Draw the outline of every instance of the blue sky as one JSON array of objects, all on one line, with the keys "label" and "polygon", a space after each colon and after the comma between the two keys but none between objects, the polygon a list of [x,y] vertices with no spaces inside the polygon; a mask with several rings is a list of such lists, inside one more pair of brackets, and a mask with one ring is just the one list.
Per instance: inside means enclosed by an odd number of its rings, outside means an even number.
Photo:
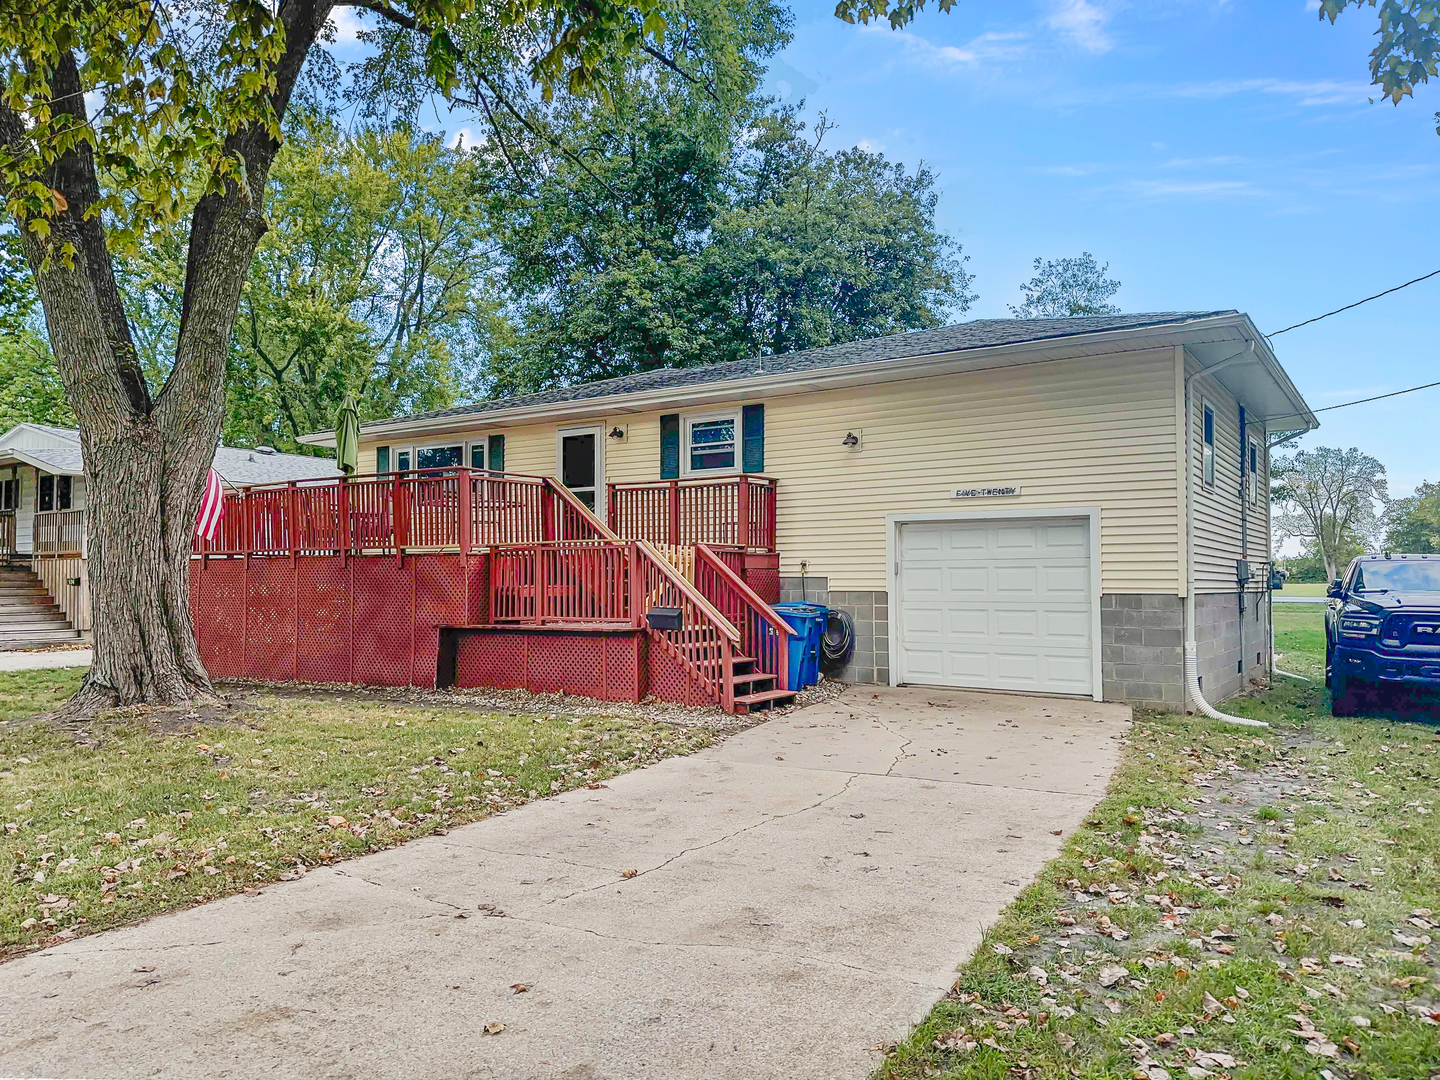
[{"label": "blue sky", "polygon": [[[1240,308],[1267,333],[1440,268],[1440,143],[1432,116],[1440,106],[1440,85],[1432,84],[1399,107],[1368,103],[1367,57],[1376,20],[1373,9],[1351,10],[1333,27],[1302,0],[1268,2],[1052,0],[1000,4],[961,0],[948,15],[927,10],[904,32],[845,25],[834,18],[832,0],[795,2],[795,40],[770,71],[772,93],[804,98],[809,116],[824,110],[837,125],[831,146],[863,145],[912,166],[921,159],[939,174],[941,227],[963,244],[980,298],[967,317],[1005,317],[1035,259],[1091,252],[1124,284],[1116,299],[1125,311]],[[1314,408],[1440,379],[1440,277],[1274,340],[1279,358]],[[1440,474],[1431,426],[1440,406],[1440,388],[1321,415],[1323,427],[1305,442],[1359,447],[1385,462],[1396,495]]]}]

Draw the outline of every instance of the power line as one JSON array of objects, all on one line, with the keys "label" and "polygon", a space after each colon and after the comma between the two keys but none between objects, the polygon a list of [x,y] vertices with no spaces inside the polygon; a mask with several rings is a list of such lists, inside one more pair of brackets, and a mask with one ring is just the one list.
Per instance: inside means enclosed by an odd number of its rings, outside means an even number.
[{"label": "power line", "polygon": [[1433,387],[1440,386],[1440,381],[1431,383],[1394,392],[1313,410],[1316,413],[1384,399],[1402,395],[1408,393]]},{"label": "power line", "polygon": [[[1297,328],[1302,327],[1356,307],[1412,285],[1440,275],[1440,269],[1428,274],[1343,307],[1287,327],[1265,336],[1270,338]],[[1333,406],[1337,408],[1342,406]]]}]

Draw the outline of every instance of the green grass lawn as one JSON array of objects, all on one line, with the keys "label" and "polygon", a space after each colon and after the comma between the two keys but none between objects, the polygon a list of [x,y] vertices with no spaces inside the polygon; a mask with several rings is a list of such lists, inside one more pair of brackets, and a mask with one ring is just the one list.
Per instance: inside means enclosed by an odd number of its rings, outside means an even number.
[{"label": "green grass lawn", "polygon": [[11,885],[0,894],[0,956],[299,875],[307,869],[376,850],[580,785],[598,785],[612,775],[709,744],[714,736],[704,728],[681,728],[624,718],[492,714],[461,707],[400,705],[334,693],[301,697],[260,694],[233,724],[201,726],[167,735],[144,712],[120,711],[88,726],[88,740],[50,723],[17,719],[53,706],[75,690],[80,669],[0,674],[0,872]]},{"label": "green grass lawn", "polygon": [[1110,791],[1056,860],[1000,916],[950,992],[877,1070],[877,1078],[1152,1080],[1189,1077],[1433,1080],[1440,1075],[1440,985],[1436,964],[1440,926],[1440,744],[1433,703],[1412,710],[1424,723],[1379,716],[1344,721],[1329,716],[1323,686],[1323,607],[1276,607],[1277,643],[1286,669],[1318,679],[1310,685],[1283,679],[1270,691],[1225,703],[1226,711],[1270,721],[1271,730],[1240,729],[1171,715],[1138,714]]},{"label": "green grass lawn", "polygon": [[1326,596],[1327,583],[1287,583],[1284,588],[1276,591],[1281,595],[1290,596]]}]

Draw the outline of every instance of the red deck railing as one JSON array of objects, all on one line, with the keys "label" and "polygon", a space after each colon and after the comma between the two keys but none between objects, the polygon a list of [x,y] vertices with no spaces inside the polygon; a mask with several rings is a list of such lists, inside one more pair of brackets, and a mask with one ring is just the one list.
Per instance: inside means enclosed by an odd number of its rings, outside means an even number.
[{"label": "red deck railing", "polygon": [[776,551],[776,481],[769,477],[744,475],[716,479],[670,480],[608,485],[608,523],[611,530],[621,536],[672,545],[691,544],[730,545],[763,552]]},{"label": "red deck railing", "polygon": [[328,553],[395,553],[454,550],[466,553],[502,544],[618,539],[567,489],[550,478],[477,471],[462,468],[360,476],[334,480],[307,480],[278,485],[261,485],[227,493],[224,516],[214,541],[196,540],[193,551],[202,556],[323,554]]}]

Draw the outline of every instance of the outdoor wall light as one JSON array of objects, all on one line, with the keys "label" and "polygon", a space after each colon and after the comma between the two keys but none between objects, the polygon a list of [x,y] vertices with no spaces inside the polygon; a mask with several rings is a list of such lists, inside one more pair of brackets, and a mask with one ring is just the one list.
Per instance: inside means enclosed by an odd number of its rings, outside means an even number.
[{"label": "outdoor wall light", "polygon": [[627,432],[625,428],[620,426],[615,426],[608,432],[608,437],[613,440],[622,441],[626,438]]},{"label": "outdoor wall light", "polygon": [[842,446],[846,449],[852,451],[858,451],[861,446],[861,432],[857,430],[847,431],[847,433],[842,441]]}]

